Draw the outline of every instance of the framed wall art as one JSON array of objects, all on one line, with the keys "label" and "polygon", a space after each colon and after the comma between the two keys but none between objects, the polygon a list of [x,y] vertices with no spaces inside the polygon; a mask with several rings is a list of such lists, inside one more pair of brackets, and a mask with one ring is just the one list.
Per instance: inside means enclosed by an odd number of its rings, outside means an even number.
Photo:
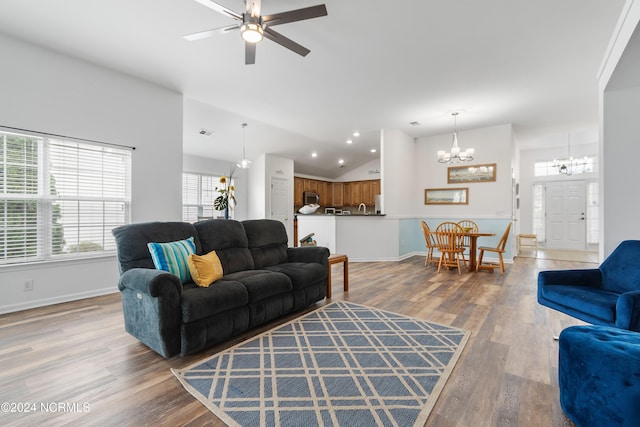
[{"label": "framed wall art", "polygon": [[463,188],[447,188],[425,189],[425,205],[436,204],[442,205],[463,204],[468,204],[468,187]]},{"label": "framed wall art", "polygon": [[458,166],[448,167],[448,184],[463,183],[490,182],[496,182],[496,163],[492,164],[487,164],[468,166]]}]

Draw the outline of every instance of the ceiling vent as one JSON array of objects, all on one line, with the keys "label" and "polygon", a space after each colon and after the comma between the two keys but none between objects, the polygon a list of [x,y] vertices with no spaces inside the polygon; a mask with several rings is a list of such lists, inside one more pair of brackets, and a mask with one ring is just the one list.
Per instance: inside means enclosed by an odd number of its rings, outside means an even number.
[{"label": "ceiling vent", "polygon": [[208,130],[203,128],[199,130],[199,134],[205,136],[211,136],[214,132],[215,131]]}]

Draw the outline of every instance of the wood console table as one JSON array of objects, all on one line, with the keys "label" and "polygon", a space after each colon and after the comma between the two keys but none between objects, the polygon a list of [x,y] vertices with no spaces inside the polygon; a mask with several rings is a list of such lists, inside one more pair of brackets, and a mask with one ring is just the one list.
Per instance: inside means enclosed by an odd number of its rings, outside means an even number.
[{"label": "wood console table", "polygon": [[344,288],[344,292],[348,292],[348,256],[343,254],[334,254],[329,256],[328,261],[328,273],[327,288],[326,297],[330,298],[332,294],[332,265],[335,264],[343,263],[344,272],[343,276]]}]

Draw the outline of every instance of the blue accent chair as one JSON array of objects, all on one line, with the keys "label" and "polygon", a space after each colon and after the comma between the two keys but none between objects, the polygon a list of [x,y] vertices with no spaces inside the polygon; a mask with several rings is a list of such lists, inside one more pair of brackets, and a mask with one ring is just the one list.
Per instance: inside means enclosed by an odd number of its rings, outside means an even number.
[{"label": "blue accent chair", "polygon": [[615,427],[637,427],[640,423],[640,334],[612,327],[587,325],[570,327],[563,330],[559,337],[559,386],[561,406],[566,415],[579,427]]},{"label": "blue accent chair", "polygon": [[589,323],[597,325],[608,326],[639,332],[640,328],[640,241],[628,240],[621,243],[597,269],[543,271],[538,274],[538,303]]}]

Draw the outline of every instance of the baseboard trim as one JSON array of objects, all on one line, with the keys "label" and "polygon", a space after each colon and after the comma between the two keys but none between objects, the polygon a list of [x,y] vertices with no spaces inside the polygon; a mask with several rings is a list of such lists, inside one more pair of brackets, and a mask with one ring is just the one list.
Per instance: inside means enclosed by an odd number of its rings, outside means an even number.
[{"label": "baseboard trim", "polygon": [[99,296],[116,293],[118,292],[118,288],[104,288],[90,291],[64,295],[56,297],[27,301],[22,303],[0,306],[0,314],[5,314],[36,308],[74,301]]}]

